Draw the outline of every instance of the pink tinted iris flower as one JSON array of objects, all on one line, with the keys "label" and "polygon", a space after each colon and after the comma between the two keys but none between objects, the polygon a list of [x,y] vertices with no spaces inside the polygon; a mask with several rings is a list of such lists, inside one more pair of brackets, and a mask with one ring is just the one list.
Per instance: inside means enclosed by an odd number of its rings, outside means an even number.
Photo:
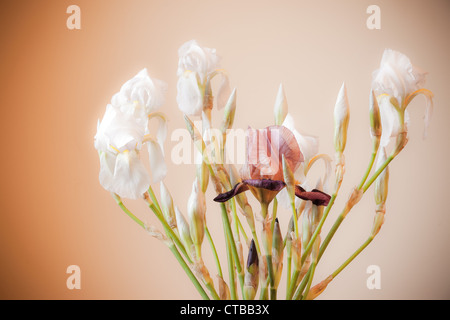
[{"label": "pink tinted iris flower", "polygon": [[[218,195],[213,201],[224,202],[244,191],[250,190],[259,202],[268,204],[286,185],[284,180],[282,160],[283,156],[288,165],[293,172],[297,169],[304,160],[303,155],[293,133],[287,128],[283,126],[270,126],[263,129],[247,129],[246,138],[246,162],[242,168],[240,173],[242,181],[236,184],[232,190]],[[298,185],[295,185],[295,195],[304,200],[309,200],[318,205],[327,205],[329,201],[330,196],[323,192],[316,189],[308,192]]]}]

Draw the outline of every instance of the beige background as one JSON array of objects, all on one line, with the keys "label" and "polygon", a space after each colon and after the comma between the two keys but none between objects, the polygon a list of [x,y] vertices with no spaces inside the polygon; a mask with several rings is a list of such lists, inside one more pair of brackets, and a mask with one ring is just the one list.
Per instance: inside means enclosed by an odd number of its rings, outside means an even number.
[{"label": "beige background", "polygon": [[[447,205],[450,107],[450,68],[449,59],[450,3],[445,1],[203,1],[2,1],[0,6],[1,128],[2,172],[0,238],[0,299],[196,299],[200,297],[167,248],[149,236],[121,212],[110,196],[98,183],[98,157],[92,143],[98,118],[102,117],[106,105],[123,82],[146,66],[153,77],[165,80],[169,85],[166,107],[162,109],[170,118],[167,150],[171,150],[170,132],[185,125],[176,105],[177,48],[185,41],[196,38],[203,46],[216,47],[238,93],[238,106],[235,124],[237,128],[262,127],[273,124],[272,109],[279,82],[284,84],[291,112],[298,128],[321,138],[321,152],[332,154],[332,112],[337,93],[343,81],[347,84],[351,116],[346,154],[347,172],[340,196],[324,228],[325,232],[334,221],[352,186],[359,182],[369,157],[370,147],[367,118],[371,72],[378,67],[384,48],[389,47],[407,54],[416,65],[429,72],[426,87],[435,92],[435,108],[427,140],[422,140],[424,100],[420,97],[410,105],[410,144],[392,165],[386,222],[378,237],[363,254],[331,284],[321,298],[328,299],[446,299],[450,298],[449,214]],[[366,238],[371,228],[374,204],[370,191],[344,222],[318,267],[316,281],[324,278],[343,262]],[[166,183],[184,213],[193,175],[193,166],[171,164]],[[219,248],[223,267],[227,275],[218,206],[208,201],[208,223]],[[73,263],[81,267],[81,290],[67,290],[65,269]],[[381,30],[368,30],[366,7],[375,3],[381,7]],[[81,7],[81,30],[68,30],[66,9],[72,3]],[[381,269],[381,290],[369,290],[366,286],[368,265],[378,265]],[[144,220],[155,221],[143,202],[133,202],[128,205]],[[207,245],[204,250],[211,273],[216,273]],[[283,227],[287,224],[288,212],[279,212]],[[283,279],[279,296],[285,296]],[[216,125],[221,114],[215,113]]]}]

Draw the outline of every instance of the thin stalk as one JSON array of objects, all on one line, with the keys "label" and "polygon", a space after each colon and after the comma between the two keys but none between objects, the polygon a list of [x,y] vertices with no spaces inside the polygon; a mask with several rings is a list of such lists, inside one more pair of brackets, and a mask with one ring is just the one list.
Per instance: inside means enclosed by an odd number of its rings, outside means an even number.
[{"label": "thin stalk", "polygon": [[161,223],[166,233],[169,237],[169,238],[173,240],[177,246],[181,251],[188,261],[188,262],[192,264],[192,261],[189,256],[179,238],[173,231],[168,224],[161,212],[157,207],[154,201],[153,203],[149,204],[150,209],[155,213],[155,215]]},{"label": "thin stalk", "polygon": [[208,241],[211,247],[216,264],[218,272],[218,274],[222,279],[223,277],[222,270],[220,262],[216,249],[215,245],[208,228],[209,227],[205,226],[205,229]]},{"label": "thin stalk", "polygon": [[231,228],[227,213],[226,208],[224,203],[221,203],[222,218],[225,228],[226,233],[230,241],[229,241],[231,245],[231,250],[239,280],[241,286],[242,294],[243,296],[244,278],[243,270],[240,263],[240,262],[238,253]]},{"label": "thin stalk", "polygon": [[369,162],[369,164],[363,177],[359,185],[358,184],[358,189],[361,189],[366,181],[371,171],[376,157],[377,151],[378,150],[374,150],[372,153],[371,158]]},{"label": "thin stalk", "polygon": [[148,192],[152,201],[155,205],[159,212],[162,212],[162,210],[157,199],[153,190],[151,186],[149,186]]},{"label": "thin stalk", "polygon": [[377,170],[373,175],[367,182],[362,189],[364,193],[365,192],[368,191],[367,190],[371,185],[378,177],[382,172],[389,164],[395,157],[396,156],[390,155],[386,160]]},{"label": "thin stalk", "polygon": [[311,264],[310,269],[312,271],[308,273],[310,273],[308,279],[307,283],[306,288],[302,296],[302,300],[306,300],[308,294],[312,283],[312,281],[314,277],[315,270],[317,263],[317,261],[313,261]]},{"label": "thin stalk", "polygon": [[309,281],[310,275],[312,271],[311,266],[308,270],[308,271],[303,278],[293,298],[293,300],[298,300],[302,298],[302,294],[305,288],[305,287]]},{"label": "thin stalk", "polygon": [[[319,261],[332,238],[342,222],[348,213],[347,207],[346,206],[336,220],[326,237],[321,246],[319,252],[318,259]],[[372,176],[366,183],[362,189],[362,191],[364,194],[367,190],[383,171],[395,157],[391,155],[386,160],[376,171]]]},{"label": "thin stalk", "polygon": [[302,266],[304,262],[310,252],[315,241],[317,237],[320,233],[323,225],[330,211],[331,207],[332,207],[337,196],[337,193],[333,193],[331,197],[329,202],[326,208],[325,209],[320,221],[315,230],[308,243],[308,244],[305,249],[301,259]]},{"label": "thin stalk", "polygon": [[265,282],[262,285],[260,292],[260,300],[268,300],[268,290],[269,278],[267,278]]},{"label": "thin stalk", "polygon": [[132,219],[139,225],[143,228],[145,229],[145,224],[130,211],[125,206],[122,202],[118,202],[119,207]]},{"label": "thin stalk", "polygon": [[[235,283],[235,270],[233,257],[231,251],[231,247],[230,240],[226,232],[225,233],[226,251],[227,255],[228,269],[229,273],[230,291],[232,301],[237,299],[237,293]],[[225,230],[225,225],[224,228]]]},{"label": "thin stalk", "polygon": [[334,278],[346,267],[371,243],[374,238],[373,236],[370,236],[351,256],[338,268],[330,275]]},{"label": "thin stalk", "polygon": [[290,300],[292,297],[295,291],[296,283],[298,279],[300,272],[300,271],[297,266],[295,266],[293,275],[290,281],[290,285],[287,292],[286,297],[287,300]]},{"label": "thin stalk", "polygon": [[[202,287],[200,283],[195,276],[186,263],[173,243],[172,241],[168,246],[187,275],[203,299],[210,300],[209,296],[207,294]],[[126,207],[121,201],[117,201],[120,208],[140,226],[145,229],[145,225],[142,221],[129,211]]]},{"label": "thin stalk", "polygon": [[202,298],[206,300],[210,300],[210,299],[195,276],[190,269],[177,249],[173,243],[172,241],[170,246],[169,244],[169,248],[175,256],[178,261],[187,275],[194,285],[202,297]]},{"label": "thin stalk", "polygon": [[291,246],[288,242],[287,246],[286,251],[287,249],[287,274],[286,272],[287,277],[286,287],[286,297],[288,294],[288,289],[290,288],[291,276],[291,269],[292,257]]},{"label": "thin stalk", "polygon": [[271,290],[270,289],[271,295],[271,300],[274,300],[273,294],[272,290],[274,289],[274,275],[272,261],[272,256],[271,254],[267,254],[266,257],[268,270],[268,274],[269,282]]},{"label": "thin stalk", "polygon": [[276,196],[273,201],[272,214],[271,229],[273,233],[274,228],[275,220],[277,216],[277,214],[278,202]]}]

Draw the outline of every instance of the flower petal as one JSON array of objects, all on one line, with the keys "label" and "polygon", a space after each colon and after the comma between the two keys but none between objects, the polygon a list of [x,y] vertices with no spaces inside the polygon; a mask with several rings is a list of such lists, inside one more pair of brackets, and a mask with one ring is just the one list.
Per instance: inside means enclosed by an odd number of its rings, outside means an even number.
[{"label": "flower petal", "polygon": [[179,109],[184,113],[188,115],[201,115],[203,107],[203,94],[199,87],[197,80],[197,76],[195,72],[186,71],[184,74],[179,77],[177,85],[177,97],[176,97]]},{"label": "flower petal", "polygon": [[149,156],[150,169],[152,177],[152,182],[157,183],[164,179],[167,173],[167,167],[164,159],[163,152],[160,146],[157,142],[153,140],[149,140],[147,144],[148,148]]},{"label": "flower petal", "polygon": [[249,188],[246,183],[242,182],[240,182],[236,184],[230,191],[223,193],[220,194],[213,199],[216,202],[225,202],[230,199],[239,194],[248,190],[249,190]]},{"label": "flower petal", "polygon": [[309,192],[304,189],[300,186],[296,186],[295,189],[295,195],[300,198],[304,200],[308,200],[312,201],[313,204],[319,206],[327,206],[329,202],[331,197],[327,194],[319,190],[315,189]]},{"label": "flower petal", "polygon": [[266,179],[247,179],[242,181],[244,183],[252,187],[265,189],[273,191],[279,191],[283,189],[286,185],[283,181],[274,180]]},{"label": "flower petal", "polygon": [[139,199],[148,189],[150,185],[150,178],[146,169],[140,160],[136,151],[131,151],[129,152],[122,152],[117,155],[115,163],[113,179],[107,189],[108,190],[115,193],[124,198],[135,199]]}]

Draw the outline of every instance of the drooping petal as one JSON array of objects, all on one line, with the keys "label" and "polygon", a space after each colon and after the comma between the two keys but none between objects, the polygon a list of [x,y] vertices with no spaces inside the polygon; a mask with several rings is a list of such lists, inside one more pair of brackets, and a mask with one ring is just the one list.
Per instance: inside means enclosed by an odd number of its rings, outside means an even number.
[{"label": "drooping petal", "polygon": [[312,201],[312,203],[318,206],[327,206],[331,198],[329,195],[317,189],[314,189],[308,192],[300,186],[296,186],[295,189],[295,195],[300,198],[304,200],[308,200]]},{"label": "drooping petal", "polygon": [[155,118],[159,121],[157,130],[156,139],[164,155],[164,143],[166,139],[167,135],[168,126],[167,124],[167,120],[166,116],[162,113],[161,112],[157,112],[149,115],[149,120]]},{"label": "drooping petal", "polygon": [[140,160],[136,151],[131,151],[129,152],[123,152],[118,154],[115,159],[115,162],[113,178],[109,186],[104,186],[108,191],[113,192],[124,198],[135,199],[140,199],[150,186],[150,178],[146,169]]},{"label": "drooping petal", "polygon": [[191,116],[200,116],[203,108],[203,93],[198,84],[197,79],[196,72],[187,71],[179,77],[177,85],[177,101],[179,109],[184,113]]},{"label": "drooping petal", "polygon": [[152,182],[157,183],[164,179],[167,173],[167,168],[162,150],[160,146],[157,142],[153,140],[149,140],[147,144],[149,156],[150,169],[152,177]]},{"label": "drooping petal", "polygon": [[405,105],[407,106],[417,95],[421,94],[425,96],[426,100],[426,107],[424,119],[424,130],[423,137],[426,138],[429,124],[433,110],[433,96],[434,96],[432,92],[426,89],[419,89],[414,92],[408,96],[407,97],[405,101]]},{"label": "drooping petal", "polygon": [[216,202],[225,202],[237,195],[248,190],[249,190],[249,188],[246,183],[242,182],[240,182],[236,184],[230,191],[223,193],[220,194],[213,199]]},{"label": "drooping petal", "polygon": [[223,69],[220,73],[221,77],[221,82],[216,95],[217,107],[219,109],[221,109],[226,105],[231,94],[231,88],[229,78],[227,74]]},{"label": "drooping petal", "polygon": [[[390,143],[391,138],[395,138],[399,133],[401,127],[400,122],[398,111],[392,104],[388,95],[383,95],[378,98],[378,103],[380,108],[380,112],[382,128],[382,133],[380,141],[380,146],[385,147]],[[407,111],[405,109],[404,114],[404,119],[406,126],[409,121],[409,116]]]},{"label": "drooping petal", "polygon": [[114,182],[114,170],[116,158],[116,155],[104,151],[100,151],[99,154],[100,164],[99,181],[103,188],[104,188],[109,191],[111,191],[112,186]]},{"label": "drooping petal", "polygon": [[132,114],[124,113],[118,108],[108,104],[104,117],[98,126],[97,134],[95,138],[95,147],[99,150],[115,152],[120,152],[126,150],[131,150],[138,149],[139,151],[145,132],[146,124],[135,117]]},{"label": "drooping petal", "polygon": [[267,179],[248,179],[241,181],[251,187],[266,189],[272,191],[278,191],[282,190],[285,186],[285,185],[284,181],[273,180]]}]

